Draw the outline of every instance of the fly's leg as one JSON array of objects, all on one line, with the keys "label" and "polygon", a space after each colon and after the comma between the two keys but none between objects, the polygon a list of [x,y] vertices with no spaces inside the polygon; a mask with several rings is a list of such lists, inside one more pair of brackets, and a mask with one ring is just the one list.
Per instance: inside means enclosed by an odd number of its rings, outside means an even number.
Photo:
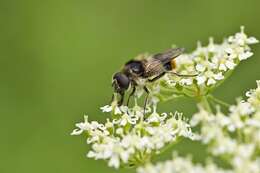
[{"label": "fly's leg", "polygon": [[148,99],[150,91],[149,93],[149,91],[145,85],[144,88],[144,89],[147,94],[145,98],[144,107],[144,115],[145,117],[145,113]]},{"label": "fly's leg", "polygon": [[121,106],[123,104],[124,98],[125,93],[123,92],[119,94],[121,95],[121,97],[119,103],[118,101],[118,106]]},{"label": "fly's leg", "polygon": [[130,101],[130,99],[134,94],[136,90],[136,88],[137,87],[133,86],[133,89],[129,96],[127,101],[127,105],[125,106],[128,106]]},{"label": "fly's leg", "polygon": [[112,104],[112,102],[113,102],[115,97],[115,93],[113,93],[111,99],[110,104]]},{"label": "fly's leg", "polygon": [[170,73],[180,77],[195,77],[199,75],[197,74],[189,75],[179,74],[175,72],[171,71],[166,72],[169,73]]},{"label": "fly's leg", "polygon": [[155,77],[151,79],[148,79],[149,82],[153,82],[159,79],[166,74],[166,72],[162,72],[162,73]]}]

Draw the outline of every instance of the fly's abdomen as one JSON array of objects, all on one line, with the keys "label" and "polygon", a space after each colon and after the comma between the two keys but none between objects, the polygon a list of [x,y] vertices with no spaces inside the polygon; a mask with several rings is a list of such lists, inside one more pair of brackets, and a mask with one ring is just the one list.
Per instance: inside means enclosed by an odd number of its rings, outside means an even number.
[{"label": "fly's abdomen", "polygon": [[165,64],[164,63],[164,67],[166,71],[170,71],[176,68],[176,62],[177,61],[173,60],[169,62]]}]

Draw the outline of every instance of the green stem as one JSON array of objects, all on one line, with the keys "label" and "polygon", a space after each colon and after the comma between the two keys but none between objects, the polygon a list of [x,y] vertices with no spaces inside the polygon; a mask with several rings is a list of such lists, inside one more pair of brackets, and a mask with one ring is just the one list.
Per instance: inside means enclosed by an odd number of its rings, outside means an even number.
[{"label": "green stem", "polygon": [[[156,154],[158,155],[156,156],[161,155],[166,152],[168,151],[174,146],[182,140],[182,138],[177,138],[176,141],[173,142],[168,144],[160,150],[159,154]],[[153,159],[154,158],[150,159],[153,160]]]},{"label": "green stem", "polygon": [[209,95],[208,98],[215,102],[216,103],[217,103],[224,106],[228,108],[229,106],[230,108],[230,104],[227,103],[219,99],[218,99],[212,95]]},{"label": "green stem", "polygon": [[207,99],[207,96],[202,96],[200,97],[199,98],[199,102],[203,107],[204,109],[211,113],[212,113],[212,110],[209,103]]}]

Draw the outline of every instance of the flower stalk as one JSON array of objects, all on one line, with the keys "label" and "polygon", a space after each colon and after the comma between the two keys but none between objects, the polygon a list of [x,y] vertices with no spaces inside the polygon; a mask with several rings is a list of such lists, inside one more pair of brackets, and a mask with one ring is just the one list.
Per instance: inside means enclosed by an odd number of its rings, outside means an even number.
[{"label": "flower stalk", "polygon": [[198,98],[198,104],[199,104],[207,111],[211,113],[213,113],[210,105],[208,101],[208,97],[206,96],[202,96]]},{"label": "flower stalk", "polygon": [[231,106],[231,105],[219,99],[218,99],[212,95],[208,95],[208,98],[216,103],[221,105],[227,108]]}]

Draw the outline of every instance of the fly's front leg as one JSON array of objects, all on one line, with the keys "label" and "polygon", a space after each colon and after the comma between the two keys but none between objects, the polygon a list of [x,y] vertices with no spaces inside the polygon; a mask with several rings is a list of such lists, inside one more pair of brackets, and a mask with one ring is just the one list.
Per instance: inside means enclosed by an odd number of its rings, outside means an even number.
[{"label": "fly's front leg", "polygon": [[122,93],[120,93],[121,98],[120,99],[119,103],[118,101],[118,106],[121,106],[123,104],[124,98],[125,93],[123,91]]},{"label": "fly's front leg", "polygon": [[149,91],[145,85],[144,87],[143,87],[145,91],[147,94],[145,98],[144,107],[144,116],[145,114],[146,108],[149,95],[150,92]]},{"label": "fly's front leg", "polygon": [[132,91],[129,96],[127,102],[127,107],[129,104],[130,98],[133,96],[136,90],[136,86],[134,84],[133,87]]},{"label": "fly's front leg", "polygon": [[110,103],[111,105],[112,103],[113,102],[115,97],[115,93],[113,93],[112,96]]}]

